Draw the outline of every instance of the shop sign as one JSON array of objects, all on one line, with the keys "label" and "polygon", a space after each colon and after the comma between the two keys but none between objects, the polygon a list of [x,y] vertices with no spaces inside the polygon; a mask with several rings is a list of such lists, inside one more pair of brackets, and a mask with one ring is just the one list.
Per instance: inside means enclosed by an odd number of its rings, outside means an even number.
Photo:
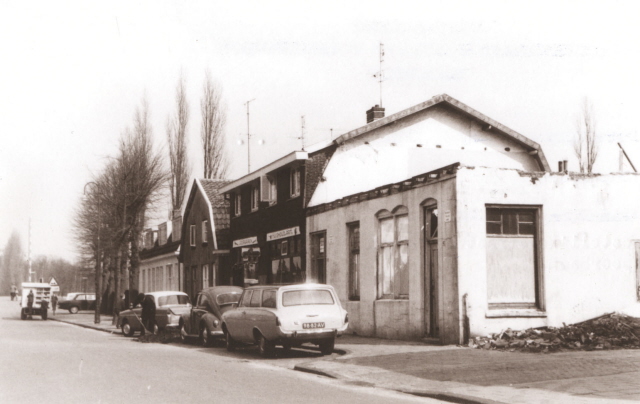
[{"label": "shop sign", "polygon": [[233,246],[234,248],[258,244],[257,237],[257,236],[253,237],[250,237],[233,241]]},{"label": "shop sign", "polygon": [[289,237],[295,236],[300,234],[300,230],[298,226],[290,228],[270,233],[268,233],[266,237],[267,241],[271,241]]}]

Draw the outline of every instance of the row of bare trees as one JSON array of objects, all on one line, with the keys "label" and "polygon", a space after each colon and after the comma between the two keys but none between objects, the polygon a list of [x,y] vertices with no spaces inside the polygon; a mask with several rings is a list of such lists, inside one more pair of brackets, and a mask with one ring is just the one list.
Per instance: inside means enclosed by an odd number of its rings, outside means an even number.
[{"label": "row of bare trees", "polygon": [[[131,294],[138,289],[137,283],[140,265],[141,238],[148,214],[164,197],[168,186],[171,199],[172,212],[178,211],[182,206],[191,173],[190,162],[188,156],[188,126],[190,114],[185,81],[181,76],[176,87],[175,110],[167,119],[168,158],[153,145],[153,132],[150,122],[148,104],[145,99],[135,111],[133,125],[121,134],[117,155],[108,159],[106,165],[85,188],[85,197],[76,216],[76,234],[86,265],[93,265],[95,269],[95,285],[97,305],[95,321],[100,322],[99,309],[111,311],[116,315],[119,309],[120,296],[125,288],[130,291],[130,299],[135,298]],[[220,87],[206,74],[201,102],[202,121],[201,136],[205,167],[204,178],[224,178],[227,165],[224,155],[225,114]],[[107,303],[102,302],[102,296],[114,297]],[[125,279],[127,268],[129,277]]]}]

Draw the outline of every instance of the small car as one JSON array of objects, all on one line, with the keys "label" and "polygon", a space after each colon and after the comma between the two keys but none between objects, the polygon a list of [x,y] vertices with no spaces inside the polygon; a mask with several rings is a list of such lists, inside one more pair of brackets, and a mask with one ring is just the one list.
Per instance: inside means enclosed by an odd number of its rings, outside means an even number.
[{"label": "small car", "polygon": [[276,345],[280,345],[286,350],[304,343],[313,343],[319,346],[322,354],[327,355],[333,352],[336,337],[341,335],[348,328],[348,314],[342,307],[334,289],[331,285],[317,284],[298,284],[285,286],[267,285],[250,287],[245,289],[237,306],[225,312],[222,316],[222,329],[225,335],[227,349],[232,352],[239,343],[258,345],[261,356],[272,356]]},{"label": "small car", "polygon": [[204,289],[198,294],[195,304],[189,312],[182,314],[180,321],[180,330],[182,342],[186,342],[189,337],[198,337],[202,346],[208,346],[212,345],[214,338],[220,338],[224,337],[221,326],[221,320],[222,314],[237,304],[243,291],[242,287],[232,286],[217,286]]},{"label": "small car", "polygon": [[[156,333],[160,330],[178,329],[181,316],[191,310],[191,306],[189,297],[186,293],[178,291],[158,291],[144,294],[144,299],[152,299],[156,306],[155,329],[150,331]],[[140,332],[143,328],[141,321],[142,307],[139,305],[134,308],[122,311],[119,315],[116,323],[116,327],[120,328],[124,336],[132,337],[136,331]]]},{"label": "small car", "polygon": [[70,313],[75,314],[82,310],[95,310],[96,303],[96,299],[95,294],[91,293],[78,293],[71,299],[65,299],[59,300],[58,305],[58,309],[63,310],[68,310]]}]

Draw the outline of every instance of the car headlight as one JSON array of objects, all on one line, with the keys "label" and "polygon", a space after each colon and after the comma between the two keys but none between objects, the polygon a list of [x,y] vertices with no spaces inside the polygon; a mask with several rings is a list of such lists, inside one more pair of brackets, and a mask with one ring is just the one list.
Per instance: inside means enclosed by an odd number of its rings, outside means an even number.
[{"label": "car headlight", "polygon": [[218,320],[214,320],[213,323],[214,327],[218,328],[217,327],[219,326],[219,322]]}]

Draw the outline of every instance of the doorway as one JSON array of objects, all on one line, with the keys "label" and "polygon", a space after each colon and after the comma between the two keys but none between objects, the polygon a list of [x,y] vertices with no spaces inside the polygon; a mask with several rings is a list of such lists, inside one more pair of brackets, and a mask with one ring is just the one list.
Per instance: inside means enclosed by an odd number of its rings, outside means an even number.
[{"label": "doorway", "polygon": [[424,303],[425,311],[424,315],[425,321],[424,328],[426,338],[439,338],[438,309],[438,210],[436,204],[431,204],[423,208],[423,219],[424,261]]}]

